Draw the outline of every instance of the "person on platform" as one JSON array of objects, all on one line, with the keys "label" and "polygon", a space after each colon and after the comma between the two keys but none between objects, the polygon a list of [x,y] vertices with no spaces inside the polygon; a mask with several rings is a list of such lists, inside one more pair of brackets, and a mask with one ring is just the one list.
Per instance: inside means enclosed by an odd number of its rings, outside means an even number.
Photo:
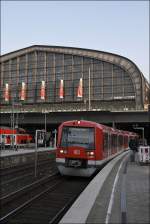
[{"label": "person on platform", "polygon": [[2,135],[1,148],[1,150],[5,150],[5,139],[3,135]]},{"label": "person on platform", "polygon": [[138,148],[139,144],[138,143],[138,139],[130,139],[129,144],[129,146],[132,152],[131,155],[131,162],[135,162],[137,153],[138,152]]}]

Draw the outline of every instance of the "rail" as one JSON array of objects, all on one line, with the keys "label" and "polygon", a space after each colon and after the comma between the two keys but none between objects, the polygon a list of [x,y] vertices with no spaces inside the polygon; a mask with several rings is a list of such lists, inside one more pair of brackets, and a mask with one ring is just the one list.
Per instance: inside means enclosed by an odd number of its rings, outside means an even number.
[{"label": "rail", "polygon": [[[55,184],[50,187],[48,185],[48,187],[45,191],[45,188],[41,193],[41,189],[40,190],[40,194],[39,191],[37,195],[37,193],[32,195],[30,199],[26,201],[21,203],[21,205],[17,206],[14,210],[12,207],[12,201],[16,200],[21,197],[22,197],[28,193],[28,195],[32,194],[29,192],[32,192],[36,190],[34,189],[43,188],[43,185],[48,183],[53,180],[54,181],[55,179],[58,183],[58,172],[43,178],[18,190],[17,191],[10,194],[1,198],[0,199],[2,208],[1,211],[2,216],[0,219],[0,223],[3,221],[5,221],[21,209],[25,206],[27,205],[34,200],[47,191],[56,185],[57,184]],[[47,188],[47,185],[46,186]]]}]

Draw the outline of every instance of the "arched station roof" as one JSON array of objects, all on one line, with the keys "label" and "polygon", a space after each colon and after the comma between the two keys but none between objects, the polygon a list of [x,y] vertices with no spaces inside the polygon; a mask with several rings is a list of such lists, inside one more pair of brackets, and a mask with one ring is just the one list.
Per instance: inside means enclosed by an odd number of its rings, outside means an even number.
[{"label": "arched station roof", "polygon": [[143,92],[144,84],[142,84],[146,81],[142,73],[139,69],[136,64],[129,59],[120,55],[115,54],[102,51],[93,50],[89,49],[77,48],[72,47],[54,46],[34,45],[29,47],[25,48],[6,54],[1,57],[1,61],[2,63],[8,60],[10,60],[16,57],[36,51],[40,51],[57,53],[68,54],[78,56],[87,57],[107,62],[119,66],[129,74],[134,86],[135,93],[136,99],[136,106],[137,108],[142,105],[143,105]]}]

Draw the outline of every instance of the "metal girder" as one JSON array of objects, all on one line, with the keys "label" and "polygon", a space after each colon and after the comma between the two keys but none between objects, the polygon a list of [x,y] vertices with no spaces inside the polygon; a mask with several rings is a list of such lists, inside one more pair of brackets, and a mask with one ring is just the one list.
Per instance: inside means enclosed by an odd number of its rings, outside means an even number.
[{"label": "metal girder", "polygon": [[[149,112],[142,111],[140,112],[121,112],[97,111],[92,112],[92,111],[82,111],[78,112],[55,112],[47,113],[47,124],[59,124],[62,122],[69,120],[82,120],[80,119],[94,121],[100,123],[110,123],[117,122],[115,123],[122,122],[120,123],[139,122],[145,122],[149,123],[150,121],[150,116]],[[44,124],[44,114],[42,113],[26,113],[19,123],[22,124]],[[1,114],[1,125],[5,125],[9,123],[10,119],[10,114]]]}]

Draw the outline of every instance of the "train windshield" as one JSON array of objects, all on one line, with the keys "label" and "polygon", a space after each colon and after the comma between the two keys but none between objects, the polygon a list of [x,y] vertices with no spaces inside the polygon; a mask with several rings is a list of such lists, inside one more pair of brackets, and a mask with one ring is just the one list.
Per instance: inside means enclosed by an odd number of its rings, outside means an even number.
[{"label": "train windshield", "polygon": [[75,127],[63,127],[61,143],[62,148],[63,147],[76,146],[83,147],[87,149],[93,149],[95,148],[94,139],[94,128]]}]

